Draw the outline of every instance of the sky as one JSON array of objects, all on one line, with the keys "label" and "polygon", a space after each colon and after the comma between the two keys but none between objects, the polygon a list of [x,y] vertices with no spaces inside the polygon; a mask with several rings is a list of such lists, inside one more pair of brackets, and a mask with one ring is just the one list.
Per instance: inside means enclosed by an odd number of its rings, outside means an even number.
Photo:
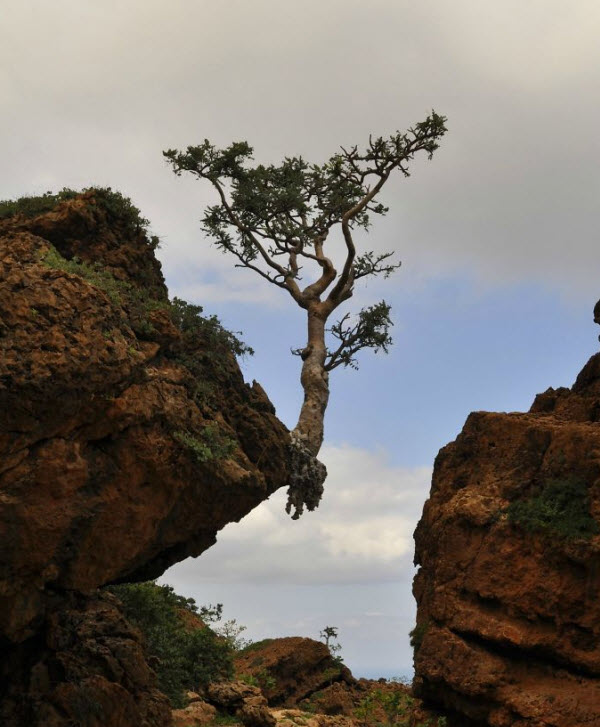
[{"label": "sky", "polygon": [[448,132],[432,161],[416,160],[410,179],[390,179],[381,198],[391,211],[357,242],[363,249],[396,250],[403,267],[390,279],[359,288],[348,311],[384,298],[392,305],[394,344],[388,355],[363,353],[358,371],[334,371],[322,458],[330,470],[322,507],[293,523],[284,512],[285,493],[279,492],[240,522],[226,527],[211,551],[171,568],[162,579],[202,604],[223,602],[225,618],[236,618],[252,639],[286,635],[318,636],[324,625],[338,626],[343,658],[357,676],[410,675],[412,658],[407,636],[414,623],[412,534],[428,492],[433,462],[439,448],[457,436],[470,410],[526,411],[538,391],[571,384],[587,358],[599,348],[591,310],[599,296],[599,238],[600,6],[595,0],[420,0],[302,0],[102,0],[0,0],[0,199],[71,187],[110,186],[131,197],[162,241],[159,255],[170,293],[205,306],[257,351],[241,364],[247,381],[260,380],[287,426],[294,426],[300,404],[299,363],[289,349],[304,346],[304,320],[285,295],[212,248],[198,227],[204,206],[215,201],[210,189],[196,180],[174,177],[160,152],[210,140],[218,146],[248,139],[257,162],[270,163],[295,154],[320,164],[343,146],[366,143],[370,134],[386,136],[424,119],[432,108],[448,117]]}]

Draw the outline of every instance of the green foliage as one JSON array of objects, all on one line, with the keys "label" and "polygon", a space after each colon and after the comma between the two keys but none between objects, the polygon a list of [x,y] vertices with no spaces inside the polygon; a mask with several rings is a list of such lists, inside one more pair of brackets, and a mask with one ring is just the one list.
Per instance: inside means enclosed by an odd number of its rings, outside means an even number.
[{"label": "green foliage", "polygon": [[[162,153],[178,177],[185,172],[211,183],[218,195],[218,203],[207,208],[202,220],[203,230],[219,249],[236,257],[236,266],[249,268],[271,283],[287,291],[299,306],[310,312],[327,292],[327,315],[352,296],[355,282],[365,277],[381,275],[386,278],[400,266],[392,261],[393,252],[381,253],[368,251],[358,255],[352,235],[355,228],[369,229],[371,215],[384,215],[388,209],[375,199],[394,169],[409,177],[408,165],[421,151],[431,158],[446,130],[445,118],[432,111],[428,117],[403,133],[397,132],[388,138],[370,137],[366,149],[344,148],[321,165],[308,163],[301,157],[287,157],[278,165],[253,165],[253,150],[246,141],[235,142],[221,150],[207,140],[182,152],[172,149]],[[386,352],[391,343],[389,307],[383,302],[360,312],[356,325],[346,327],[347,316],[329,330],[340,342],[326,368],[330,370],[339,365],[356,366],[354,355],[364,347]],[[345,261],[338,265],[323,252],[330,233],[338,225],[345,244]],[[301,288],[305,267],[319,270],[319,278]],[[307,356],[311,353],[307,346],[301,353]]]},{"label": "green foliage", "polygon": [[269,638],[253,642],[249,645],[245,646],[241,649],[241,653],[248,653],[254,651],[260,650],[265,646],[273,642],[273,638]]},{"label": "green foliage", "polygon": [[232,649],[237,652],[241,651],[253,643],[251,640],[244,638],[241,634],[246,630],[246,626],[238,624],[236,619],[231,619],[226,621],[219,627],[215,630],[219,635],[227,641]]},{"label": "green foliage", "polygon": [[19,214],[28,218],[32,218],[41,214],[51,211],[61,202],[77,197],[80,193],[64,187],[61,191],[55,194],[49,191],[40,196],[26,196],[13,200],[8,200],[0,201],[0,219],[4,219]]},{"label": "green foliage", "polygon": [[149,319],[150,312],[159,309],[169,309],[168,301],[158,300],[149,296],[146,290],[131,283],[117,278],[109,272],[99,263],[90,264],[82,261],[75,257],[69,260],[63,257],[52,245],[41,259],[41,263],[50,269],[57,269],[81,277],[97,288],[105,292],[113,305],[124,308],[127,314],[129,322],[136,335],[143,339],[150,338],[155,331]]},{"label": "green foliage", "polygon": [[374,692],[368,692],[359,703],[357,707],[355,708],[354,713],[358,720],[364,725],[370,725],[372,722],[376,705]]},{"label": "green foliage", "polygon": [[91,265],[81,261],[76,257],[70,260],[63,257],[52,245],[41,259],[42,264],[51,269],[57,269],[80,277],[86,280],[91,284],[105,292],[113,304],[122,306],[124,297],[132,286],[126,282],[118,280],[98,263]]},{"label": "green foliage", "polygon": [[243,673],[243,674],[236,675],[236,678],[245,683],[251,686],[255,686],[267,691],[273,689],[277,686],[276,680],[265,668],[254,674]]},{"label": "green foliage", "polygon": [[354,324],[348,324],[351,314],[346,314],[341,320],[332,325],[329,331],[339,342],[338,348],[332,352],[328,351],[325,369],[329,371],[341,365],[357,369],[358,367],[355,355],[358,351],[367,348],[372,348],[376,354],[379,350],[388,353],[388,347],[393,343],[388,329],[393,325],[390,316],[391,307],[384,300],[360,311]]},{"label": "green foliage", "polygon": [[200,336],[206,342],[211,350],[222,348],[232,351],[236,356],[253,355],[253,349],[244,343],[233,333],[225,329],[215,315],[202,316],[203,308],[198,305],[191,304],[178,298],[174,297],[170,305],[170,314],[174,323],[188,340],[193,340]]},{"label": "green foliage", "polygon": [[185,691],[193,690],[212,681],[231,677],[233,673],[233,653],[229,644],[208,627],[190,631],[186,629],[181,614],[182,609],[197,614],[205,621],[221,618],[221,605],[204,607],[199,612],[194,600],[177,595],[171,586],[160,586],[153,582],[115,585],[107,588],[121,600],[126,618],[143,632],[147,656],[156,658],[158,665],[156,669],[161,691],[168,696],[174,709],[185,706]]},{"label": "green foliage", "polygon": [[217,714],[214,719],[214,724],[219,725],[228,725],[241,724],[239,718],[234,715],[226,714]]},{"label": "green foliage", "polygon": [[419,651],[425,635],[427,631],[429,626],[429,622],[423,622],[418,624],[411,630],[409,634],[410,644],[412,647],[415,654]]},{"label": "green foliage", "polygon": [[509,521],[529,533],[539,533],[565,540],[589,539],[600,532],[600,526],[591,515],[588,489],[586,483],[574,477],[569,477],[561,480],[553,480],[545,483],[538,494],[530,498],[513,502],[508,506],[506,513]]},{"label": "green foliage", "polygon": [[[52,245],[41,259],[42,264],[51,269],[56,269],[79,276],[104,292],[115,306],[121,306],[126,309],[131,325],[136,334],[142,338],[152,338],[154,329],[148,317],[152,310],[167,309],[173,321],[181,331],[187,344],[200,335],[214,364],[224,349],[240,356],[253,353],[252,349],[244,344],[238,337],[224,328],[217,317],[213,315],[206,317],[201,316],[202,307],[190,304],[176,297],[171,303],[150,297],[144,289],[123,280],[119,280],[98,263],[90,264],[82,261],[75,257],[69,260],[63,257]],[[197,398],[206,397],[211,394],[210,385],[198,376],[195,384]],[[199,364],[195,356],[180,354],[179,359],[195,374]]]},{"label": "green foliage", "polygon": [[[415,707],[415,700],[408,692],[401,689],[377,689],[370,692],[363,698],[354,712],[359,721],[366,727],[373,725],[378,727],[382,724],[376,719],[376,714],[381,709],[385,715],[387,727],[435,727],[445,727],[447,721],[445,717],[440,717],[434,722],[430,718],[423,722],[416,723],[413,714]],[[393,678],[390,683],[397,682]]]},{"label": "green foliage", "polygon": [[205,426],[199,435],[196,436],[187,431],[177,431],[173,433],[173,437],[187,448],[193,452],[198,462],[207,462],[212,460],[225,459],[234,451],[237,445],[236,441],[223,434],[216,422]]},{"label": "green foliage", "polygon": [[[141,215],[140,211],[129,198],[117,191],[113,191],[110,187],[104,188],[89,187],[79,192],[65,187],[58,193],[47,192],[38,196],[24,197],[14,200],[0,201],[0,219],[10,217],[18,214],[31,218],[53,210],[59,203],[76,198],[82,194],[92,192],[96,203],[102,206],[110,218],[120,221],[125,227],[125,231],[131,234],[148,231],[149,221]],[[159,241],[157,237],[152,236],[149,243],[152,249],[158,247]]]},{"label": "green foliage", "polygon": [[[207,140],[197,146],[189,146],[185,152],[169,150],[162,153],[177,175],[187,172],[210,181],[216,186],[225,183],[231,186],[231,215],[223,204],[209,207],[203,219],[203,228],[221,249],[235,253],[243,263],[255,261],[260,254],[250,237],[250,231],[272,241],[268,251],[273,256],[292,239],[303,244],[312,244],[338,222],[366,195],[373,177],[388,174],[396,167],[409,175],[404,163],[411,160],[418,151],[425,151],[430,158],[439,145],[438,140],[445,132],[445,118],[433,112],[427,119],[403,134],[398,132],[387,139],[381,137],[369,140],[369,146],[363,154],[356,148],[336,154],[322,165],[310,164],[301,157],[286,157],[280,165],[247,166],[253,157],[253,149],[245,142],[235,142],[225,149],[218,149]],[[388,209],[379,203],[366,206],[350,220],[350,224],[368,228],[370,222],[369,213],[383,215]],[[238,218],[242,225],[235,225],[234,218]],[[360,169],[363,163],[368,169]]]}]

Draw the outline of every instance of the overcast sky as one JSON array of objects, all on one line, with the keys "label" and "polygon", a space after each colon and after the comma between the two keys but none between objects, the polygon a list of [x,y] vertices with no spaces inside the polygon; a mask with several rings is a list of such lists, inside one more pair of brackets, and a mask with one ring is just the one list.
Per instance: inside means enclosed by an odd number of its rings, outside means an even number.
[{"label": "overcast sky", "polygon": [[391,210],[360,243],[377,250],[396,249],[404,265],[393,279],[358,290],[358,305],[384,298],[393,305],[395,346],[388,356],[364,354],[359,371],[335,371],[322,455],[330,470],[323,507],[293,523],[284,515],[281,492],[239,524],[228,526],[211,552],[170,569],[164,579],[201,603],[223,601],[226,615],[248,625],[251,637],[300,634],[316,637],[324,625],[338,625],[345,659],[356,674],[403,674],[412,668],[407,633],[415,621],[410,591],[413,530],[427,492],[436,450],[455,437],[471,409],[522,410],[547,386],[568,385],[598,345],[590,311],[600,294],[599,171],[600,6],[596,0],[421,0],[417,3],[400,0],[211,0],[0,0],[0,198],[95,184],[113,187],[132,197],[163,242],[159,254],[171,294],[199,303],[243,336],[258,353],[242,365],[247,378],[261,381],[288,427],[294,425],[299,405],[298,362],[288,350],[303,345],[303,321],[284,293],[237,269],[203,240],[198,223],[204,205],[213,201],[210,189],[191,179],[176,178],[165,165],[160,151],[210,140],[219,145],[247,138],[261,163],[296,154],[321,163],[343,145],[366,143],[370,133],[386,135],[423,119],[432,108],[448,117],[449,130],[433,160],[415,163],[412,178],[391,180],[382,199]]}]

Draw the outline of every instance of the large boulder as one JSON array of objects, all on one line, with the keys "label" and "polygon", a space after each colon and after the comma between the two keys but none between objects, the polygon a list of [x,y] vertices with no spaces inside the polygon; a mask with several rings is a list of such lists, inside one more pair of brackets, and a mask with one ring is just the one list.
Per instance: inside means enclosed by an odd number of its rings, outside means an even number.
[{"label": "large boulder", "polygon": [[537,397],[529,413],[502,414],[479,412],[471,414],[457,439],[442,449],[436,459],[431,492],[415,534],[418,570],[413,587],[418,606],[417,627],[413,633],[417,693],[429,702],[452,710],[466,718],[496,727],[578,727],[582,725],[600,725],[600,459],[600,353],[587,363],[572,389],[549,390]]},{"label": "large boulder", "polygon": [[[217,532],[230,522],[239,520],[286,482],[289,436],[261,387],[245,384],[227,336],[213,320],[199,326],[193,310],[170,305],[152,241],[115,197],[94,190],[59,203],[54,209],[33,217],[17,214],[0,221],[0,559],[0,639],[4,672],[9,678],[15,664],[23,665],[23,651],[41,649],[48,633],[73,594],[90,594],[105,584],[158,577],[169,566],[189,556],[197,556],[216,542]],[[114,719],[106,713],[104,725],[122,724],[116,710]],[[113,703],[127,713],[127,698]],[[97,697],[106,712],[109,697]],[[59,709],[65,724],[72,718]],[[0,689],[0,723],[4,697]]]},{"label": "large boulder", "polygon": [[284,637],[255,643],[243,650],[235,659],[236,673],[253,677],[259,684],[270,705],[292,707],[315,692],[337,682],[354,683],[354,679],[347,667],[334,659],[324,643],[309,638],[297,637]]},{"label": "large boulder", "polygon": [[122,615],[116,598],[108,593],[91,597],[71,593],[63,597],[60,607],[49,616],[36,636],[5,651],[0,662],[0,714],[2,727],[24,727],[29,724],[44,727],[64,727],[68,725],[81,725],[87,727],[164,727],[170,724],[171,712],[167,698],[158,691],[156,676],[147,664],[140,633],[129,625]]}]

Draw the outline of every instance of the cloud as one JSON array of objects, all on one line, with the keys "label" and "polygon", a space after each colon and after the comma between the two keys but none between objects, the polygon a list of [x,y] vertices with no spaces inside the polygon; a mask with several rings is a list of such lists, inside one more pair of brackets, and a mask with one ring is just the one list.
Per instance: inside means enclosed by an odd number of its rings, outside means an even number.
[{"label": "cloud", "polygon": [[109,184],[131,195],[166,241],[162,256],[174,287],[181,270],[192,260],[203,271],[197,292],[210,298],[278,306],[277,297],[260,291],[265,282],[229,285],[231,265],[218,263],[201,241],[198,225],[201,207],[213,198],[201,183],[174,178],[164,164],[160,150],[194,144],[207,137],[219,144],[246,137],[255,146],[257,161],[270,162],[298,152],[316,163],[328,158],[342,144],[365,143],[371,132],[386,134],[420,120],[431,106],[449,116],[449,132],[432,163],[417,162],[411,180],[392,179],[383,198],[392,208],[387,220],[379,220],[364,244],[375,249],[397,249],[412,281],[459,274],[477,279],[487,288],[531,280],[569,296],[593,298],[600,259],[597,213],[597,130],[600,120],[596,89],[600,83],[600,46],[595,35],[600,8],[594,0],[581,0],[574,8],[556,0],[478,4],[468,0],[428,0],[410,4],[376,0],[368,4],[353,0],[307,1],[295,7],[273,0],[192,3],[182,0],[107,1],[101,5],[58,0],[50,6],[41,2],[13,4],[7,9],[0,32],[0,88],[7,107],[0,121],[0,138],[4,139],[2,197],[70,185]]},{"label": "cloud", "polygon": [[228,525],[219,535],[217,544],[197,561],[189,560],[177,566],[177,579],[204,582],[300,584],[304,585],[391,582],[411,573],[413,547],[412,535],[429,489],[431,471],[430,467],[404,468],[391,465],[384,451],[374,452],[345,445],[324,447],[321,455],[329,470],[324,500],[316,512],[305,513],[299,521],[291,521],[284,511],[285,492],[277,493],[237,524]]}]

